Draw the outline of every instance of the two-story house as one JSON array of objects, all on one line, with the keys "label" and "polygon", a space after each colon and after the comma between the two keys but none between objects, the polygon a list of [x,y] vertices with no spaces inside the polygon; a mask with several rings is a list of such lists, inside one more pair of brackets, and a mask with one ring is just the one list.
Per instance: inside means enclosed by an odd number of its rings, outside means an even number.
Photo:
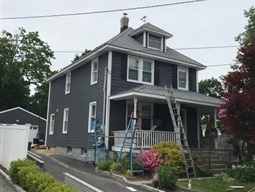
[{"label": "two-story house", "polygon": [[[162,140],[167,141],[174,140],[174,131],[165,95],[164,86],[172,86],[175,98],[181,108],[180,112],[190,146],[194,147],[198,147],[201,133],[200,129],[199,120],[200,115],[208,114],[216,116],[216,110],[221,104],[220,100],[210,97],[198,93],[198,71],[206,68],[205,66],[174,50],[166,46],[166,41],[172,37],[171,34],[149,23],[145,23],[141,27],[134,29],[128,26],[128,17],[124,16],[121,20],[121,29],[120,33],[95,49],[91,52],[80,59],[67,66],[49,79],[49,89],[47,127],[47,146],[56,148],[58,154],[68,154],[73,157],[79,159],[83,159],[88,137],[88,133],[93,132],[91,126],[91,120],[95,118],[101,120],[106,136],[113,135],[117,138],[106,137],[106,144],[109,149],[119,151],[122,140],[120,139],[124,134],[130,114],[135,110],[139,110],[142,117],[142,129],[144,133],[152,131],[156,139],[160,133]],[[148,147],[158,142],[152,139],[151,141],[142,144]]]}]

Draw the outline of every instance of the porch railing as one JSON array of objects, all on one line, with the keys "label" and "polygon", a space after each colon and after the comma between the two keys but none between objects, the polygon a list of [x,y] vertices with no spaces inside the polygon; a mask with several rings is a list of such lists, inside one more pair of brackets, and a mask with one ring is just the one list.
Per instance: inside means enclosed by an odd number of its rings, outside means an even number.
[{"label": "porch railing", "polygon": [[[142,148],[149,148],[154,145],[160,142],[164,141],[166,142],[170,141],[176,143],[177,143],[177,134],[174,132],[156,131],[142,130],[140,131],[142,143]],[[121,130],[123,131],[113,131],[114,135],[114,146],[120,146],[122,145],[125,134],[125,130]],[[139,133],[137,131],[135,137],[136,139]],[[128,139],[132,135],[128,135]]]}]

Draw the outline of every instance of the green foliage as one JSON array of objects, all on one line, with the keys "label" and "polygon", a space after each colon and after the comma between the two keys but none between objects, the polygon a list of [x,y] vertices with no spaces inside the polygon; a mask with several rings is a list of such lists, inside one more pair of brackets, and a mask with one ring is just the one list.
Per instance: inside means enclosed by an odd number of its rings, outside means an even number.
[{"label": "green foliage", "polygon": [[172,167],[177,170],[177,172],[179,175],[183,173],[184,173],[184,168],[185,164],[181,153],[178,147],[172,142],[162,142],[158,144],[153,146],[152,149],[157,152],[158,152],[160,157],[164,160],[163,165]]},{"label": "green foliage", "polygon": [[[51,61],[54,57],[53,52],[50,48],[49,45],[40,39],[38,32],[26,32],[25,28],[20,28],[17,34],[12,34],[6,31],[2,31],[2,35],[0,38],[0,83],[0,111],[13,107],[20,106],[26,109],[31,108],[30,95],[30,85],[34,84],[38,88],[42,85],[51,74]],[[47,100],[48,90],[42,97]],[[43,105],[44,109],[40,111],[45,111],[48,105]],[[38,110],[32,112],[38,113]]]},{"label": "green foliage", "polygon": [[160,188],[165,189],[174,189],[178,178],[178,173],[176,169],[168,165],[166,166],[160,166],[158,170],[158,174],[159,184]]},{"label": "green foliage", "polygon": [[227,175],[227,173],[222,173],[218,175],[217,174],[216,179],[217,179],[221,181],[228,182],[236,181],[235,180],[235,179]]},{"label": "green foliage", "polygon": [[71,61],[74,62],[78,60],[84,56],[90,53],[91,51],[92,50],[85,49],[85,51],[80,54],[82,55],[76,54],[75,55],[75,56],[73,60]]},{"label": "green foliage", "polygon": [[78,190],[70,189],[70,187],[65,184],[59,182],[55,182],[53,183],[52,183],[48,186],[45,188],[44,192],[78,192]]},{"label": "green foliage", "polygon": [[21,167],[27,167],[32,165],[36,165],[35,164],[33,161],[29,160],[25,159],[27,160],[22,160],[12,161],[10,165],[10,169],[9,171],[10,177],[13,183],[20,185],[18,184],[20,184],[19,171]]},{"label": "green foliage", "polygon": [[29,183],[27,181],[27,177],[29,174],[33,174],[34,175],[39,174],[40,171],[37,165],[33,164],[35,165],[24,166],[19,168],[18,175],[20,181],[19,182],[20,186],[25,190],[28,190],[29,186],[28,188]]},{"label": "green foliage", "polygon": [[121,165],[122,164],[118,164],[114,162],[114,163],[111,164],[111,168],[110,171],[113,172],[117,173],[121,173],[122,168]]},{"label": "green foliage", "polygon": [[232,168],[228,169],[226,173],[227,173],[228,176],[233,178],[237,180],[237,181],[246,182],[254,182],[255,180],[255,167],[253,167],[237,165],[238,166],[233,166]]},{"label": "green foliage", "polygon": [[125,172],[127,173],[125,174],[127,178],[130,178],[128,179],[132,178],[132,173],[129,169]]},{"label": "green foliage", "polygon": [[244,12],[244,16],[248,19],[248,24],[244,27],[245,29],[245,31],[238,35],[235,40],[239,42],[241,46],[247,47],[246,46],[249,44],[255,33],[255,8],[253,7],[252,6],[249,10],[245,10]]},{"label": "green foliage", "polygon": [[211,77],[213,78],[209,79],[201,80],[199,83],[199,93],[201,93],[205,95],[217,98],[220,98],[221,96],[222,91],[223,93],[223,86],[221,82],[215,78]]},{"label": "green foliage", "polygon": [[76,190],[71,190],[68,186],[63,184],[56,181],[53,176],[47,173],[42,173],[32,160],[19,160],[11,162],[10,171],[10,176],[11,178],[14,183],[19,185],[28,192],[58,192],[76,192]]},{"label": "green foliage", "polygon": [[97,163],[97,168],[100,170],[106,171],[110,171],[111,169],[111,165],[114,163],[113,160],[102,160]]},{"label": "green foliage", "polygon": [[196,176],[197,175],[199,177],[209,177],[213,176],[213,174],[203,166],[201,165],[195,165]]}]

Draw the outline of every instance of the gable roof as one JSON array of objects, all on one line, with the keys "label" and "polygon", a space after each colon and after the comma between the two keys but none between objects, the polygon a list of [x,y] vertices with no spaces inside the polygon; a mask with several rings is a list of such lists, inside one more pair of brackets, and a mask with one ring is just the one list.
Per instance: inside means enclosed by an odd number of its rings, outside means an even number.
[{"label": "gable roof", "polygon": [[31,115],[41,119],[42,120],[46,121],[46,119],[42,117],[40,117],[40,116],[33,113],[23,108],[19,107],[13,107],[15,108],[11,108],[6,110],[0,111],[0,114],[6,113],[12,111],[17,110],[21,110]]},{"label": "gable roof", "polygon": [[152,24],[148,22],[144,24],[138,28],[134,30],[132,34],[130,35],[133,36],[134,36],[141,33],[141,32],[145,31],[154,32],[152,33],[160,34],[168,38],[172,37],[172,34],[169,33],[159,28],[154,25],[152,25]]},{"label": "gable roof", "polygon": [[[112,96],[110,96],[110,99],[115,100],[117,100],[125,98],[132,96],[141,96],[153,98],[164,99],[165,101],[165,89],[166,88],[157,86],[149,85],[142,85],[122,92]],[[173,95],[176,99],[177,101],[196,104],[220,107],[223,101],[219,99],[205,95],[200,93],[188,91],[183,90],[173,89]]]},{"label": "gable roof", "polygon": [[[112,50],[120,51],[125,52],[129,54],[132,54],[143,57],[146,57],[150,59],[156,59],[181,65],[193,67],[199,69],[204,69],[207,67],[200,63],[174,50],[168,47],[167,47],[165,52],[158,50],[147,48],[141,44],[135,39],[132,36],[135,32],[139,30],[139,28],[134,30],[134,29],[130,27],[118,34],[106,42],[101,45],[97,47],[89,53],[85,55],[81,58],[73,63],[72,63],[48,79],[48,81],[54,80],[58,77],[68,73],[72,70],[79,67],[95,58],[105,52]],[[163,30],[158,28],[150,23],[147,23],[140,27],[140,28],[145,27],[151,29],[159,31],[157,32],[168,33]]]}]

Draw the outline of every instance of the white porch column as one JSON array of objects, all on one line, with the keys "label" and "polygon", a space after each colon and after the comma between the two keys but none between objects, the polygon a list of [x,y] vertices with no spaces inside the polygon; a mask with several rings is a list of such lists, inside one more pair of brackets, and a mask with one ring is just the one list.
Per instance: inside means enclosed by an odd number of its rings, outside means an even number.
[{"label": "white porch column", "polygon": [[137,116],[137,101],[138,101],[137,97],[134,97],[134,112],[133,110],[134,114],[134,118],[138,117]]},{"label": "white porch column", "polygon": [[214,112],[214,128],[218,127],[217,126],[217,109],[215,107]]}]

